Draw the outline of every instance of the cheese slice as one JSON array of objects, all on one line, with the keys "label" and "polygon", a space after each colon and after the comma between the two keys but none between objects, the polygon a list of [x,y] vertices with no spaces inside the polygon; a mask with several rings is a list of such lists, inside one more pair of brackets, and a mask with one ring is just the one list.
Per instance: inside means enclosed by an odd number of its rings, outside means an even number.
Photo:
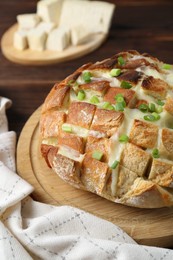
[{"label": "cheese slice", "polygon": [[40,21],[40,17],[38,15],[33,13],[34,14],[30,13],[32,14],[23,14],[17,15],[17,21],[19,25],[19,28],[22,29],[31,29],[37,26],[37,25]]},{"label": "cheese slice", "polygon": [[63,0],[42,0],[37,3],[37,14],[41,17],[43,21],[48,22],[52,22],[58,25],[61,12],[61,8],[62,6]]},{"label": "cheese slice", "polygon": [[28,33],[27,39],[28,37],[28,44],[30,49],[36,51],[42,51],[46,48],[45,47],[47,36],[47,34],[43,31],[36,28],[32,30]]},{"label": "cheese slice", "polygon": [[13,44],[16,49],[21,50],[25,50],[28,46],[28,42],[27,37],[28,31],[24,30],[19,30],[14,33]]},{"label": "cheese slice", "polygon": [[46,49],[54,51],[62,51],[66,48],[68,47],[69,43],[69,33],[66,29],[62,28],[57,28],[50,32],[50,35],[49,33],[47,41],[46,45]]}]

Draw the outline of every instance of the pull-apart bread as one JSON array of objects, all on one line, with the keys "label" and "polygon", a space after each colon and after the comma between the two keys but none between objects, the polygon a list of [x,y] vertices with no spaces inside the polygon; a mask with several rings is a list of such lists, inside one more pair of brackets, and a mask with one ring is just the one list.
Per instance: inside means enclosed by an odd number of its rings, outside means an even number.
[{"label": "pull-apart bread", "polygon": [[113,56],[100,62],[85,64],[63,81],[54,85],[44,102],[42,109],[40,121],[41,152],[47,163],[63,180],[77,188],[89,191],[114,202],[141,208],[157,208],[173,205],[173,69],[171,65],[166,64],[147,54],[141,54],[136,51],[126,51]]}]

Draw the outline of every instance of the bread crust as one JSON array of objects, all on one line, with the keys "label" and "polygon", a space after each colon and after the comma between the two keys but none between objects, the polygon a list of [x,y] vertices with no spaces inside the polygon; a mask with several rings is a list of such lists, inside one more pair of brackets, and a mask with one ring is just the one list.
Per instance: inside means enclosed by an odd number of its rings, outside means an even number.
[{"label": "bread crust", "polygon": [[105,60],[94,63],[88,63],[82,66],[62,81],[54,85],[45,100],[42,108],[39,128],[41,141],[40,150],[48,166],[63,180],[76,188],[89,191],[116,203],[142,208],[156,208],[173,206],[173,132],[171,128],[173,120],[173,94],[171,90],[171,83],[167,75],[173,75],[173,68],[169,71],[165,70],[162,62],[148,54],[141,54],[134,50],[119,53]]}]

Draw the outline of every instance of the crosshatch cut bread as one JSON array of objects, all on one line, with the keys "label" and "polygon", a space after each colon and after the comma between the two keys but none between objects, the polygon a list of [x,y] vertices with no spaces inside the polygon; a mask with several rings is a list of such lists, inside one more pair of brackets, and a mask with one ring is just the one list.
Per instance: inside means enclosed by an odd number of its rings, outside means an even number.
[{"label": "crosshatch cut bread", "polygon": [[136,51],[124,51],[100,62],[85,64],[61,82],[54,85],[44,102],[42,109],[39,128],[40,132],[41,145],[40,150],[47,163],[60,178],[77,188],[89,191],[114,202],[141,208],[156,208],[173,206],[173,69],[170,64],[166,64],[147,54],[141,54]]}]

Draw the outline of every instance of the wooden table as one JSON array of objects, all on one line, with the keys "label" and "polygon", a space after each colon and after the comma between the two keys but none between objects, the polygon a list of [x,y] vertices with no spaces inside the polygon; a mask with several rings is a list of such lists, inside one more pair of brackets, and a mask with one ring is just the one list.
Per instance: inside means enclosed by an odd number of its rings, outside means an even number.
[{"label": "wooden table", "polygon": [[[13,102],[13,106],[7,112],[10,130],[16,131],[18,136],[28,118],[42,103],[48,92],[55,82],[63,79],[81,65],[90,61],[101,60],[123,50],[135,49],[141,52],[147,52],[168,63],[173,63],[173,18],[172,14],[173,8],[173,1],[165,0],[142,0],[118,0],[116,1],[110,0],[106,2],[112,2],[116,3],[116,8],[111,27],[109,36],[106,42],[97,50],[81,58],[75,60],[54,65],[44,66],[24,66],[12,63],[0,54],[0,95],[10,98]],[[20,13],[28,13],[35,12],[37,0],[24,1],[14,0],[0,1],[0,35],[2,36],[7,29],[16,22],[16,15]]]}]

